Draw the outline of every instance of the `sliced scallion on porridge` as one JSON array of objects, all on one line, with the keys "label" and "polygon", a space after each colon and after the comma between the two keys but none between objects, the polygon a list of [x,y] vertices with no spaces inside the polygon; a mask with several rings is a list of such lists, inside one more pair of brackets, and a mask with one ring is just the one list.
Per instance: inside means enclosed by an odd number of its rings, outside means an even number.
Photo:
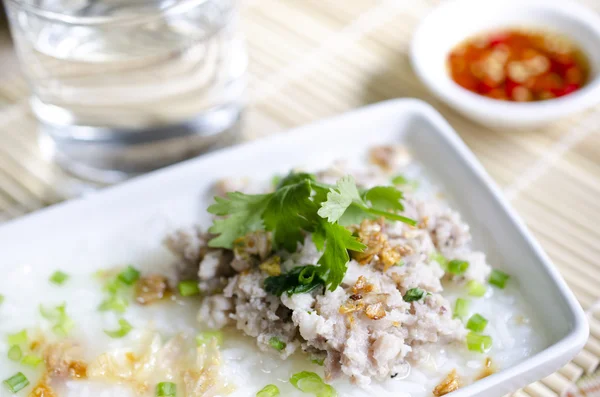
[{"label": "sliced scallion on porridge", "polygon": [[[264,175],[255,182],[232,178],[218,182],[213,203],[204,207],[212,217],[208,224],[175,230],[166,235],[165,245],[173,254],[146,252],[154,260],[108,264],[104,270],[83,277],[76,264],[47,275],[23,274],[23,279],[0,280],[4,301],[0,309],[0,332],[4,332],[0,365],[4,389],[19,396],[100,395],[104,390],[122,396],[233,397],[320,396],[368,395],[425,397],[441,396],[513,364],[543,347],[544,343],[511,275],[489,265],[483,252],[474,250],[469,227],[440,197],[439,192],[401,146],[371,148],[364,160],[336,164],[320,172],[293,171],[285,175]],[[11,284],[23,285],[31,299],[31,315],[12,324],[5,320],[29,303],[8,292]],[[142,232],[134,238],[145,240]]]},{"label": "sliced scallion on porridge", "polygon": [[50,278],[50,282],[51,282],[57,285],[61,285],[65,283],[69,279],[69,275],[61,271],[55,271]]}]

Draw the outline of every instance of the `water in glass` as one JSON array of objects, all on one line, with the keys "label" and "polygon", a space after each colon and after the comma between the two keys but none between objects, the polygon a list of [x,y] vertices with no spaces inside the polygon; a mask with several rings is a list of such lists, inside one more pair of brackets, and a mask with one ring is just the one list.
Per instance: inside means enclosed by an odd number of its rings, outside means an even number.
[{"label": "water in glass", "polygon": [[227,142],[235,135],[242,105],[246,59],[242,42],[237,30],[236,2],[232,0],[83,0],[9,0],[9,13],[17,51],[33,91],[32,108],[41,125],[42,147],[72,171],[95,179],[120,178],[123,174],[147,171],[194,155],[210,147]]}]

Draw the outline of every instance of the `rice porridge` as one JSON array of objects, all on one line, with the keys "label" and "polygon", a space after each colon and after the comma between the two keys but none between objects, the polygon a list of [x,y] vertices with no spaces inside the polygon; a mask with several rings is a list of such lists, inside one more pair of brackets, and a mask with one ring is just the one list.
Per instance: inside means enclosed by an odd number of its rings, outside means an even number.
[{"label": "rice porridge", "polygon": [[240,396],[364,396],[427,397],[444,395],[519,362],[546,347],[547,340],[519,290],[519,281],[502,271],[501,264],[487,263],[485,253],[472,246],[468,225],[452,210],[443,194],[401,146],[372,147],[362,159],[335,162],[330,168],[312,174],[296,170],[287,175],[220,180],[214,188],[215,199],[207,209],[214,218],[207,223],[170,224],[165,214],[158,214],[135,235],[120,236],[118,245],[107,242],[106,248],[140,253],[134,263],[104,263],[101,269],[86,265],[85,247],[74,245],[73,252],[81,257],[80,265],[53,263],[51,257],[43,270],[16,263],[0,280],[0,367],[0,396],[86,397],[113,396]]}]

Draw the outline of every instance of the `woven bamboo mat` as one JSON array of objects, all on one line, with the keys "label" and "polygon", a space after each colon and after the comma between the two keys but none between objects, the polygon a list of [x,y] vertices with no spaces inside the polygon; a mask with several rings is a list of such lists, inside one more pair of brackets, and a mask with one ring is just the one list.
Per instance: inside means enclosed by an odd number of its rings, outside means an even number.
[{"label": "woven bamboo mat", "polygon": [[[600,219],[600,107],[542,129],[527,131],[494,130],[476,125],[458,115],[427,94],[410,69],[407,52],[412,32],[421,18],[440,1],[433,0],[247,0],[243,5],[243,28],[247,36],[250,59],[250,94],[245,133],[251,139],[282,131],[370,103],[397,97],[418,97],[434,105],[450,122],[504,191],[557,265],[590,317],[591,337],[584,350],[570,363],[558,372],[515,393],[515,397],[553,397],[565,395],[591,395],[600,388],[598,380],[586,376],[580,383],[582,390],[575,384],[584,375],[593,375],[600,362]],[[4,72],[0,82],[0,220],[10,219],[85,192],[77,182],[43,159],[36,146],[36,125],[27,106],[27,85],[18,74],[5,31],[0,37],[0,57]],[[600,1],[587,0],[588,5],[600,12]]]}]

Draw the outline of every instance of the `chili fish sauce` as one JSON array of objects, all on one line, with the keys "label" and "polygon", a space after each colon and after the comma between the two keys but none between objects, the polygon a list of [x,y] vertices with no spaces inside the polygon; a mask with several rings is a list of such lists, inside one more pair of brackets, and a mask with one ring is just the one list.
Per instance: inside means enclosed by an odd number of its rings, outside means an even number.
[{"label": "chili fish sauce", "polygon": [[451,77],[457,84],[470,91],[494,99],[519,102],[538,101],[561,97],[572,93],[584,86],[589,76],[588,63],[584,55],[573,43],[554,33],[512,29],[474,37],[458,45],[448,56],[448,66]]}]

